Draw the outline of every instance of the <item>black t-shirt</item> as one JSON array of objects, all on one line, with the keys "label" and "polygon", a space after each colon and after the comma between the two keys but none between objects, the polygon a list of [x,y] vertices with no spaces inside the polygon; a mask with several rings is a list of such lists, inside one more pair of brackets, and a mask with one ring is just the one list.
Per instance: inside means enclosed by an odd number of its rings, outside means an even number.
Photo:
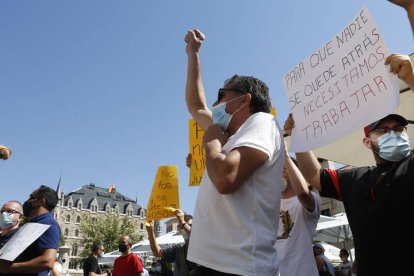
[{"label": "black t-shirt", "polygon": [[18,228],[17,228],[13,230],[8,233],[8,235],[0,235],[0,249],[4,246],[13,235],[17,232]]},{"label": "black t-shirt", "polygon": [[97,259],[94,255],[90,255],[89,257],[85,259],[83,267],[84,275],[84,276],[88,276],[89,274],[89,272],[93,272],[99,274],[103,273],[102,272],[98,264],[98,260]]},{"label": "black t-shirt", "polygon": [[395,270],[412,262],[412,255],[401,253],[413,248],[414,242],[412,230],[407,224],[412,222],[414,207],[414,156],[413,153],[402,162],[381,164],[376,167],[365,167],[350,169],[336,170],[321,169],[321,196],[338,199],[343,201],[345,209],[353,235],[356,255],[358,275],[383,275],[387,272],[395,272]]}]

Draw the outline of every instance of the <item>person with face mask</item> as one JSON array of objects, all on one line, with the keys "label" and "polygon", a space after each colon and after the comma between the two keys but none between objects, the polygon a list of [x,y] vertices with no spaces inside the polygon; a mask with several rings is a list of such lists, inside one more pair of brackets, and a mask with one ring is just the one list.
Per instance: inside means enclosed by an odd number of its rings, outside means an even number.
[{"label": "person with face mask", "polygon": [[143,266],[141,261],[139,257],[131,251],[132,244],[133,244],[132,240],[129,235],[122,235],[119,240],[119,251],[121,252],[121,256],[116,259],[114,263],[114,267],[112,273],[113,276],[144,276]]},{"label": "person with face mask", "polygon": [[[197,29],[187,31],[185,38],[188,61],[185,96],[188,110],[194,119],[204,132],[203,139],[203,147],[206,153],[204,174],[201,181],[194,213],[195,218],[191,233],[191,241],[189,245],[187,259],[198,264],[197,275],[249,275],[272,276],[278,273],[278,263],[277,252],[273,245],[275,241],[279,221],[275,219],[275,210],[279,210],[280,202],[282,171],[284,163],[283,138],[276,118],[270,114],[271,104],[268,87],[263,81],[252,76],[243,76],[235,75],[225,81],[223,87],[218,89],[217,100],[209,107],[201,76],[200,49],[206,37]],[[214,238],[206,234],[207,229],[213,229]]]},{"label": "person with face mask", "polygon": [[0,226],[1,230],[0,239],[0,250],[14,234],[18,230],[20,222],[23,220],[23,209],[21,203],[14,200],[12,200],[5,203],[2,207],[0,213]]},{"label": "person with face mask", "polygon": [[38,189],[34,190],[30,195],[28,200],[23,203],[23,215],[29,219],[29,222],[39,223],[49,225],[49,228],[36,240],[17,257],[12,263],[4,260],[0,260],[0,273],[8,273],[15,276],[22,275],[33,275],[44,276],[48,275],[49,270],[53,269],[55,262],[55,258],[59,244],[61,235],[60,228],[53,215],[52,211],[58,203],[58,197],[56,191],[47,186],[41,185]]},{"label": "person with face mask", "polygon": [[290,156],[285,145],[285,166],[283,172],[281,200],[279,224],[277,239],[275,244],[280,262],[279,271],[279,276],[291,276],[300,275],[317,276],[318,272],[312,250],[312,244],[320,214],[320,197],[316,192],[312,192],[311,189],[296,166],[295,162]]},{"label": "person with face mask", "polygon": [[[313,152],[302,152],[296,153],[296,158],[302,174],[311,185],[320,191],[321,196],[337,199],[343,202],[349,224],[353,234],[358,275],[394,275],[396,263],[410,263],[412,258],[408,255],[394,254],[383,254],[383,252],[402,252],[407,246],[407,242],[395,243],[396,237],[408,237],[412,236],[412,230],[403,222],[412,216],[412,196],[414,192],[414,154],[412,153],[406,129],[408,122],[406,118],[396,114],[390,114],[370,124],[364,128],[365,136],[362,143],[372,152],[377,166],[372,166],[342,169],[322,169]],[[413,67],[408,56],[394,54],[387,57],[385,62],[390,65],[390,71],[407,83],[413,83],[414,79]],[[285,129],[292,129],[294,125],[294,120],[291,114],[285,123]]]},{"label": "person with face mask", "polygon": [[102,271],[98,263],[98,258],[102,257],[104,253],[104,247],[102,243],[94,243],[91,248],[91,254],[84,260],[83,269],[84,276],[109,276],[108,273],[102,273]]},{"label": "person with face mask", "polygon": [[192,215],[186,214],[180,209],[176,209],[175,214],[179,223],[179,227],[182,235],[184,239],[184,244],[180,244],[172,246],[167,248],[161,249],[156,240],[154,232],[154,225],[152,221],[146,223],[146,227],[147,229],[150,246],[154,256],[161,258],[163,262],[170,263],[174,263],[174,276],[186,276],[195,275],[196,271],[197,265],[187,260],[187,253],[190,236],[191,232],[192,220]]}]

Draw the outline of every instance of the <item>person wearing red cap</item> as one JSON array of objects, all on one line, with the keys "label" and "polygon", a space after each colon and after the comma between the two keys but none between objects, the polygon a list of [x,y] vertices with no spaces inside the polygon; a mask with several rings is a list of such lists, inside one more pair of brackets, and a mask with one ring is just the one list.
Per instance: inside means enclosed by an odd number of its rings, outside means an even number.
[{"label": "person wearing red cap", "polygon": [[[312,152],[295,153],[300,170],[307,181],[320,191],[321,196],[332,198],[343,201],[344,206],[353,235],[357,264],[358,275],[394,275],[397,264],[407,264],[413,261],[411,256],[397,253],[414,244],[411,239],[412,231],[404,222],[412,217],[414,188],[414,155],[411,149],[406,129],[409,122],[403,117],[396,114],[390,114],[364,128],[365,134],[363,141],[364,145],[372,151],[377,166],[355,168],[343,170],[323,169]],[[414,87],[414,74],[412,65],[408,56],[393,54],[386,59],[386,64],[390,64],[390,71],[396,74],[412,88]],[[294,126],[294,119],[290,114],[285,123],[285,131],[290,131]],[[387,255],[383,252],[393,252]],[[405,240],[401,241],[396,242],[400,238]]]}]

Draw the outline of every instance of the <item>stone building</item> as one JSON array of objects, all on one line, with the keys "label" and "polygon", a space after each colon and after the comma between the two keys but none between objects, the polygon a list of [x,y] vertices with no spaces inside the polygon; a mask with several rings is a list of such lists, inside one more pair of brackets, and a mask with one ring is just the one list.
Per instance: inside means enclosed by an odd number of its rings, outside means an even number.
[{"label": "stone building", "polygon": [[147,239],[147,232],[145,227],[146,211],[144,207],[137,204],[136,200],[127,197],[116,191],[115,184],[108,188],[97,187],[93,182],[74,191],[65,194],[59,190],[59,202],[57,206],[54,210],[54,215],[61,228],[62,234],[65,241],[65,246],[70,249],[69,256],[69,270],[77,270],[81,268],[79,255],[83,249],[82,236],[80,229],[81,220],[84,214],[93,218],[105,215],[110,210],[118,210],[121,216],[128,216],[134,223],[136,231],[143,239]]}]

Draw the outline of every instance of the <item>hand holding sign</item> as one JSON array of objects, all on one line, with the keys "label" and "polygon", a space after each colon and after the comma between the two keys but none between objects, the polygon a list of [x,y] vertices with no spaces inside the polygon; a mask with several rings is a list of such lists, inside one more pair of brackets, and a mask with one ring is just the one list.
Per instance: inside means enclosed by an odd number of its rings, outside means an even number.
[{"label": "hand holding sign", "polygon": [[399,91],[398,80],[390,74],[384,63],[388,53],[384,40],[368,10],[364,8],[357,15],[343,30],[287,73],[284,79],[284,84],[287,94],[291,111],[295,119],[295,127],[292,132],[290,150],[296,152],[308,151],[330,143],[392,112],[399,104]]},{"label": "hand holding sign", "polygon": [[179,208],[178,178],[178,171],[177,166],[159,166],[156,177],[151,194],[151,196],[147,206],[147,221],[158,220],[165,218],[173,217],[175,214],[170,210]]}]

